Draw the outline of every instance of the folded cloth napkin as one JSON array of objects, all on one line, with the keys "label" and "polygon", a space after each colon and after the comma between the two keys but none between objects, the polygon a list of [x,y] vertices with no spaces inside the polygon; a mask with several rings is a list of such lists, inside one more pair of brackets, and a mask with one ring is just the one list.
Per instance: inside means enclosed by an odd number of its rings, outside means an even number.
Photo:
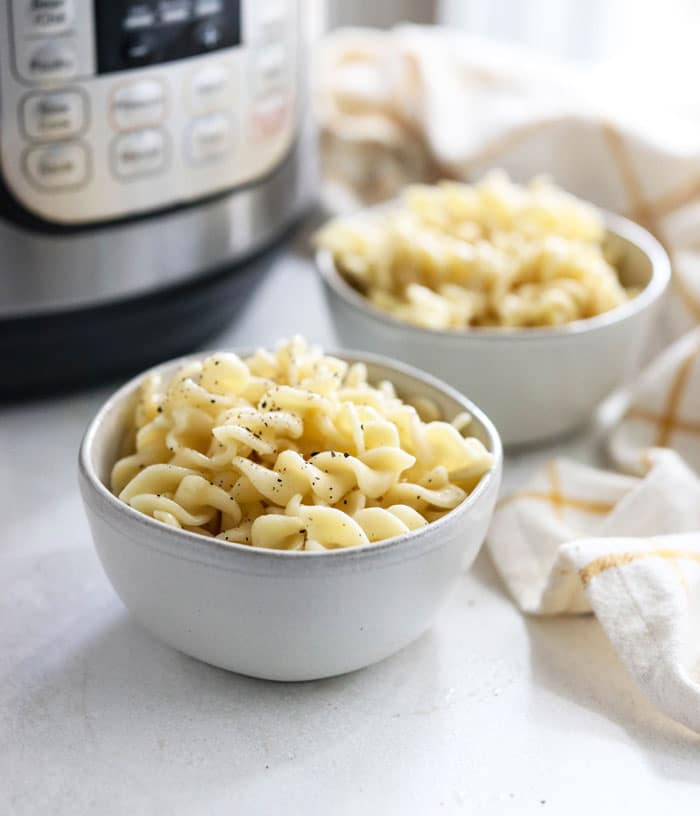
[{"label": "folded cloth napkin", "polygon": [[700,488],[700,478],[687,462],[700,471],[700,328],[678,340],[654,361],[631,389],[629,405],[609,436],[610,454],[621,468],[641,474],[636,477],[611,473],[564,460],[553,460],[522,489],[500,501],[489,532],[488,546],[496,566],[519,607],[533,615],[594,612],[625,665],[646,695],[671,717],[700,732],[700,683],[693,676],[700,678]]},{"label": "folded cloth napkin", "polygon": [[674,288],[656,346],[674,340],[627,391],[627,409],[608,435],[610,458],[626,476],[557,459],[498,505],[487,541],[490,553],[512,596],[523,611],[538,615],[594,612],[624,664],[649,698],[672,718],[700,732],[700,415],[700,327],[700,233],[700,155],[695,128],[666,116],[638,116],[603,85],[533,55],[443,29],[410,26],[387,32],[356,30],[336,33],[328,41],[321,62],[318,91],[326,201],[332,208],[342,209],[391,197],[406,183],[447,177],[469,180],[498,165],[520,181],[545,171],[566,189],[644,224],[665,243],[674,264]]},{"label": "folded cloth napkin", "polygon": [[650,469],[644,478],[621,476],[563,460],[553,460],[521,490],[502,500],[489,531],[488,545],[495,564],[520,608],[532,615],[594,612],[617,652],[641,689],[669,716],[700,732],[700,682],[691,678],[700,668],[700,516],[700,480],[674,451],[654,449],[648,453]]},{"label": "folded cloth napkin", "polygon": [[642,373],[628,391],[631,402],[620,423],[613,429],[609,439],[610,451],[613,459],[622,469],[639,474],[648,471],[648,449],[654,447],[672,447],[700,474],[700,328],[688,333],[670,346]]}]

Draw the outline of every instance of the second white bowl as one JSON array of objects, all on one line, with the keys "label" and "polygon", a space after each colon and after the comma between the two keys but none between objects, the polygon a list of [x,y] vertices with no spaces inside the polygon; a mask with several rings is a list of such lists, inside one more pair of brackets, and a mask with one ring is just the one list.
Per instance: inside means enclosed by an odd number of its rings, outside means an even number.
[{"label": "second white bowl", "polygon": [[589,419],[597,406],[612,390],[625,382],[637,369],[661,299],[670,280],[670,264],[664,249],[646,230],[624,218],[607,213],[608,240],[621,255],[620,272],[624,285],[642,287],[640,294],[622,306],[599,316],[557,327],[538,329],[478,329],[467,331],[437,331],[424,329],[402,322],[377,309],[340,275],[329,252],[321,250],[316,257],[340,341],[345,345],[396,357],[430,372],[470,396],[490,415],[506,445],[535,442],[571,431]]}]

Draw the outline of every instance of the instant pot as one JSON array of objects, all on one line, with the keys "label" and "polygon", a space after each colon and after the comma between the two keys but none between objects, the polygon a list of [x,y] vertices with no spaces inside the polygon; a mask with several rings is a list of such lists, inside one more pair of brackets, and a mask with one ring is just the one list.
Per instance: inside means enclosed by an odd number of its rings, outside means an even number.
[{"label": "instant pot", "polygon": [[73,382],[145,364],[186,350],[223,325],[266,263],[262,256],[295,220],[312,198],[315,177],[313,133],[307,108],[308,51],[315,28],[312,4],[297,0],[1,0],[0,5],[0,352],[3,358],[2,394]]}]

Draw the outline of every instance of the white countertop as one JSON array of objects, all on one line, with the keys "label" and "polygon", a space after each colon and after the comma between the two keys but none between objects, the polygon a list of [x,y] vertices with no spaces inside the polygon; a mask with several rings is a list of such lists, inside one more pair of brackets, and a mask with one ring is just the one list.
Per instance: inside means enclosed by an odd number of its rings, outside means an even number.
[{"label": "white countertop", "polygon": [[[238,814],[403,814],[658,813],[663,805],[674,814],[696,813],[700,799],[700,738],[658,715],[631,683],[593,618],[527,620],[509,601],[485,552],[448,603],[433,630],[399,654],[371,668],[331,680],[297,684],[262,682],[214,669],[178,653],[149,636],[128,616],[100,568],[83,514],[76,482],[76,452],[85,426],[111,388],[0,407],[0,814],[159,816]],[[328,345],[336,342],[312,266],[290,253],[278,258],[243,311],[211,346],[267,344],[297,331]],[[591,459],[591,441],[584,436],[507,461],[506,490],[522,480],[536,463],[560,451]]]}]

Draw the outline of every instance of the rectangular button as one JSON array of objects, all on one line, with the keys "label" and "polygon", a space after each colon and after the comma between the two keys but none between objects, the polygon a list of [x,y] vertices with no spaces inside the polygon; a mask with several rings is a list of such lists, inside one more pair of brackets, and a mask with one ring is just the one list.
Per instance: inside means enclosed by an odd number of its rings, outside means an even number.
[{"label": "rectangular button", "polygon": [[155,24],[155,14],[153,9],[148,3],[133,3],[128,8],[126,14],[123,19],[122,27],[127,30],[132,30],[144,28],[149,28]]},{"label": "rectangular button", "polygon": [[230,68],[225,63],[211,63],[199,69],[192,75],[189,85],[189,104],[196,112],[205,112],[214,109],[220,109],[233,106],[235,102],[231,88],[232,80]]},{"label": "rectangular button", "polygon": [[62,33],[70,29],[75,19],[75,7],[74,0],[15,0],[13,9],[16,28],[25,36],[49,35]]},{"label": "rectangular button", "polygon": [[163,120],[165,113],[166,97],[163,85],[155,79],[144,79],[117,87],[112,95],[111,102],[112,122],[115,129],[124,130],[141,128],[159,123]]},{"label": "rectangular button", "polygon": [[283,0],[267,0],[267,2],[260,2],[254,5],[254,40],[258,42],[274,42],[284,38],[288,22],[288,4]]},{"label": "rectangular button", "polygon": [[161,130],[150,129],[123,135],[117,138],[113,144],[113,166],[115,174],[122,178],[131,178],[148,175],[158,172],[165,166],[166,158],[166,147],[165,136]]},{"label": "rectangular button", "polygon": [[25,155],[24,169],[30,180],[40,187],[46,189],[57,190],[79,186],[87,179],[88,171],[88,156],[86,148],[82,145],[77,143],[55,144],[30,148]]},{"label": "rectangular button", "polygon": [[223,13],[223,0],[195,0],[194,9],[195,16],[200,17]]},{"label": "rectangular button", "polygon": [[35,34],[55,34],[68,30],[73,23],[75,12],[73,0],[30,0],[30,31]]},{"label": "rectangular button", "polygon": [[281,42],[260,47],[255,57],[255,66],[256,86],[259,91],[274,85],[278,85],[284,82],[288,73],[287,50]]},{"label": "rectangular button", "polygon": [[191,125],[189,137],[189,153],[191,160],[197,163],[220,157],[229,151],[232,145],[232,137],[233,133],[231,122],[228,116],[222,113],[212,113],[212,114],[198,118]]},{"label": "rectangular button", "polygon": [[27,54],[27,61],[23,73],[26,78],[35,81],[65,79],[72,77],[77,73],[77,58],[75,52],[71,46],[60,41],[48,41],[37,45]]},{"label": "rectangular button", "polygon": [[252,119],[258,134],[265,137],[271,137],[280,133],[289,122],[290,104],[288,96],[281,92],[272,92],[261,97],[253,104]]},{"label": "rectangular button", "polygon": [[69,90],[42,94],[31,94],[25,98],[22,104],[22,122],[25,133],[31,139],[45,140],[60,139],[75,135],[84,127],[86,120],[85,102],[79,91]]},{"label": "rectangular button", "polygon": [[191,13],[191,7],[190,0],[160,0],[158,7],[160,20],[164,24],[170,24],[181,23],[189,20]]}]

